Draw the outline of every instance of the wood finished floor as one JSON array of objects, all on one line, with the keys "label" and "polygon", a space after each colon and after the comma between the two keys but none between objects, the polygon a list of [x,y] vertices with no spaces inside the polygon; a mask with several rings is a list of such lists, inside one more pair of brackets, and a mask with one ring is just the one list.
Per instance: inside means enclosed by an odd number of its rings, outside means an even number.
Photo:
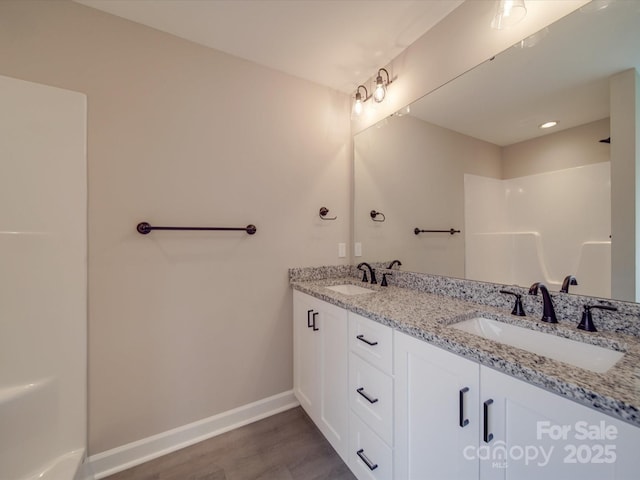
[{"label": "wood finished floor", "polygon": [[108,477],[106,480],[322,480],[355,480],[354,476],[302,409],[298,407],[226,433]]}]

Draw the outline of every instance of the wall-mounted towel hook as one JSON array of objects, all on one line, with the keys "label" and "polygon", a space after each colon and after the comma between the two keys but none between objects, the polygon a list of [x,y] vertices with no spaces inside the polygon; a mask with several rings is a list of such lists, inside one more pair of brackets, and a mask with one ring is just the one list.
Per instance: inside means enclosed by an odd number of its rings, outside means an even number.
[{"label": "wall-mounted towel hook", "polygon": [[[373,221],[378,222],[384,222],[386,219],[385,215],[381,212],[378,212],[374,210],[371,210],[370,215]],[[381,220],[377,219],[378,216],[381,216],[382,218]]]},{"label": "wall-mounted towel hook", "polygon": [[335,220],[337,219],[337,215],[336,217],[326,217],[330,210],[325,207],[321,207],[319,211],[319,215],[322,220]]}]

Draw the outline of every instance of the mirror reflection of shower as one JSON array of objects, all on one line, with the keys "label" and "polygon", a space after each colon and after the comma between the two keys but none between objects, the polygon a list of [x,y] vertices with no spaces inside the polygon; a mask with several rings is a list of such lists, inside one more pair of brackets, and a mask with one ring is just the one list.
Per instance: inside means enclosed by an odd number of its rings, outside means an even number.
[{"label": "mirror reflection of shower", "polygon": [[572,293],[602,297],[611,297],[610,184],[610,162],[604,162],[579,167],[503,180],[465,174],[465,225],[466,233],[465,256],[467,278],[510,284],[525,285],[533,279],[539,279],[553,290],[559,291],[570,271],[581,281],[570,289]]}]

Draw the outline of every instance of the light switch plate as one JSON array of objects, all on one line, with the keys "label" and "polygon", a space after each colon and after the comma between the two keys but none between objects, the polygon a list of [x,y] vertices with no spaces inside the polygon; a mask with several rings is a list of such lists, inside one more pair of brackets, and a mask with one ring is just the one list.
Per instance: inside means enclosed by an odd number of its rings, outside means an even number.
[{"label": "light switch plate", "polygon": [[354,254],[357,258],[358,257],[362,256],[362,245],[360,242],[356,242],[354,246]]},{"label": "light switch plate", "polygon": [[338,256],[339,258],[343,258],[346,257],[346,244],[344,243],[339,243],[338,246]]}]

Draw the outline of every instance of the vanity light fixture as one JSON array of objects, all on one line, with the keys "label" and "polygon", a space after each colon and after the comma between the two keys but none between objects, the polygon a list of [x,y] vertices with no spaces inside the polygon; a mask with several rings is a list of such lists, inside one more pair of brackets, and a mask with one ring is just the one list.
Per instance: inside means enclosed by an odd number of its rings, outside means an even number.
[{"label": "vanity light fixture", "polygon": [[556,121],[549,121],[539,125],[540,130],[541,129],[545,129],[553,127],[557,125],[559,123]]},{"label": "vanity light fixture", "polygon": [[[364,104],[370,97],[366,88],[364,85],[358,85],[355,96],[355,102],[353,108],[353,116],[360,116],[362,113],[364,108]],[[363,99],[361,92],[360,94],[360,89],[364,89],[365,95]]]},{"label": "vanity light fixture", "polygon": [[524,0],[499,0],[498,3],[496,13],[491,23],[491,27],[499,30],[513,26],[522,20],[526,15],[527,11]]},{"label": "vanity light fixture", "polygon": [[[377,73],[373,95],[369,95],[367,88],[363,85],[359,85],[356,90],[352,114],[353,117],[358,117],[364,112],[364,103],[373,97],[374,101],[378,103],[383,101],[386,95],[386,90],[389,84],[393,82],[388,72],[385,68],[380,68]],[[386,76],[386,81],[382,75],[383,71]],[[362,96],[361,89],[364,89],[364,97]]]},{"label": "vanity light fixture", "polygon": [[[381,67],[378,71],[376,79],[375,88],[373,95],[374,100],[378,103],[382,102],[384,100],[386,93],[386,88],[391,82],[389,74],[387,70]],[[386,82],[384,82],[381,74],[383,71],[386,75]]]}]

